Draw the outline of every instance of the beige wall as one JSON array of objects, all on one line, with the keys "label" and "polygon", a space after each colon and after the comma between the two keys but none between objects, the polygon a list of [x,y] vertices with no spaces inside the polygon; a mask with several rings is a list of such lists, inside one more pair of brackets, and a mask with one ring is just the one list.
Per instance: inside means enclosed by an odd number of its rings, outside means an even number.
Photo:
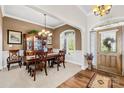
[{"label": "beige wall", "polygon": [[54,30],[53,33],[53,48],[60,48],[60,33],[66,30],[69,30],[70,29],[75,31],[76,35],[76,50],[81,50],[81,34],[80,30],[77,29],[69,25],[66,25],[59,27]]},{"label": "beige wall", "polygon": [[[7,44],[7,31],[8,29],[17,31],[21,31],[23,34],[28,32],[29,31],[34,29],[37,30],[41,30],[44,28],[38,25],[26,22],[11,18],[7,17],[4,17],[3,20],[3,38],[4,42],[3,43],[3,47],[4,51],[12,49],[23,49],[23,44],[19,45],[12,45],[12,47],[9,47],[9,44]],[[76,50],[81,50],[81,34],[80,30],[77,29],[69,25],[66,25],[59,27],[53,30],[51,29],[47,29],[52,32],[53,32],[53,45],[50,45],[47,47],[60,48],[60,33],[66,30],[70,29],[75,30],[76,34]]]},{"label": "beige wall", "polygon": [[[10,48],[8,43],[7,45],[7,29],[18,31],[21,31],[23,34],[29,31],[34,29],[37,30],[41,31],[41,30],[44,28],[38,25],[26,22],[22,21],[7,17],[4,17],[3,20],[3,31],[4,29],[3,33],[4,31],[3,35],[4,45],[3,44],[4,50],[15,49],[23,49],[23,44],[19,45],[14,45],[11,47]],[[52,31],[52,29],[47,29],[50,31]],[[52,47],[52,45],[51,45],[47,47]],[[23,39],[22,40],[23,42]]]}]

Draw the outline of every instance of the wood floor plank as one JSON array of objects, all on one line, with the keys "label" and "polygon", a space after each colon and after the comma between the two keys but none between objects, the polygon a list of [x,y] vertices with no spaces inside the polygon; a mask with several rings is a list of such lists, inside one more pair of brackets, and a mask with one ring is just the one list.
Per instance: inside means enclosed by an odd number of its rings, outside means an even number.
[{"label": "wood floor plank", "polygon": [[79,72],[72,77],[67,80],[57,87],[60,88],[84,88],[88,87],[88,85],[91,80],[95,74],[100,74],[101,75],[110,77],[112,80],[112,87],[115,88],[124,88],[124,77],[108,73],[104,72],[105,71],[100,71],[95,69],[95,70],[92,71],[88,70],[83,70]]},{"label": "wood floor plank", "polygon": [[59,86],[58,87],[58,88],[62,88],[66,87],[71,88],[83,88],[87,87],[87,85],[90,81],[90,80],[93,76],[95,73],[96,72],[85,70],[84,72],[83,70],[79,72],[75,75],[63,83]]}]

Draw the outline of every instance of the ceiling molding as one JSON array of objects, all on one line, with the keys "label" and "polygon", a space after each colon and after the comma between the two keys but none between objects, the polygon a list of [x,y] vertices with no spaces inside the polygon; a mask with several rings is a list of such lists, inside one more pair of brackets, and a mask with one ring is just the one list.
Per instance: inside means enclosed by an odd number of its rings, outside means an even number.
[{"label": "ceiling molding", "polygon": [[40,5],[35,6],[37,5],[25,5],[25,6],[38,12],[41,13],[47,14],[49,16],[54,18],[58,20],[61,20],[62,22],[62,20],[55,16],[51,14],[46,11],[45,11],[38,6]]},{"label": "ceiling molding", "polygon": [[1,5],[2,16],[3,18],[5,14],[4,7],[5,6]]},{"label": "ceiling molding", "polygon": [[87,17],[87,14],[85,10],[83,9],[82,8],[80,5],[75,5],[84,13]]},{"label": "ceiling molding", "polygon": [[[52,17],[57,18],[55,19],[61,20],[65,23],[63,24],[68,24],[76,28],[81,30],[82,28],[81,27],[83,26],[78,25],[78,26],[70,22],[68,22],[68,20],[63,17],[57,16],[52,13],[51,13],[40,8],[38,7],[40,6],[27,5],[26,6],[35,10],[41,12],[41,11],[47,14]],[[77,6],[77,5],[76,4],[76,6]],[[54,28],[54,27],[53,26],[53,28]],[[84,27],[83,28],[84,30]]]},{"label": "ceiling molding", "polygon": [[76,6],[87,16],[95,14],[91,11],[89,13],[85,13],[87,12],[79,5]]},{"label": "ceiling molding", "polygon": [[55,29],[62,26],[67,25],[64,23],[62,24],[61,24],[57,26],[54,27],[54,29]]},{"label": "ceiling molding", "polygon": [[[7,14],[5,14],[4,17],[8,17],[16,19],[22,21],[34,24],[42,26],[46,26],[43,24],[38,23],[25,19],[21,18]],[[48,26],[45,27],[49,28],[54,29],[54,27]]]},{"label": "ceiling molding", "polygon": [[79,5],[76,6],[87,16],[94,15],[93,11],[88,12],[90,13],[86,13],[86,11]]},{"label": "ceiling molding", "polygon": [[[27,22],[38,25],[42,26],[46,26],[42,23],[34,22],[34,21],[27,19],[19,17],[9,14],[5,12],[3,4],[2,6],[1,4],[2,8],[2,13],[4,14],[3,17],[8,17],[12,18],[23,21]],[[33,10],[39,13],[46,14],[51,17],[57,19],[55,20],[59,20],[62,21],[60,19],[54,16],[43,10],[38,7],[40,6],[37,6],[33,5],[35,6],[31,5],[24,5],[24,6]],[[48,28],[54,29],[60,26],[65,24],[64,20],[63,22],[62,20],[63,23],[59,25],[59,24],[55,26],[51,26],[47,25],[47,29]]]},{"label": "ceiling molding", "polygon": [[124,25],[124,22],[118,22],[120,23],[115,23],[103,26],[94,28],[92,29],[95,31],[106,29],[114,27],[116,27]]},{"label": "ceiling molding", "polygon": [[[98,22],[94,24],[89,27],[89,30],[93,30],[91,29],[96,28],[97,25],[102,24],[108,21],[118,20],[117,21],[117,22],[105,25],[102,25],[105,26],[115,24],[120,23],[118,24],[122,24],[124,20],[124,17],[115,17],[111,18]],[[121,21],[118,21],[119,20]],[[102,27],[103,26],[101,26],[101,27]]]}]

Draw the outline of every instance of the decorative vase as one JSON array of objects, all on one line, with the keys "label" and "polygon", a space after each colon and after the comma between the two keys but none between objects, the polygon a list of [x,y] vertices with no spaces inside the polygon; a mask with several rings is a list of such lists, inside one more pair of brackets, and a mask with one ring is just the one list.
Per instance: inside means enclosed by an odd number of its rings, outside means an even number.
[{"label": "decorative vase", "polygon": [[92,60],[87,60],[88,66],[88,70],[92,70]]},{"label": "decorative vase", "polygon": [[92,60],[87,60],[88,64],[92,64]]}]

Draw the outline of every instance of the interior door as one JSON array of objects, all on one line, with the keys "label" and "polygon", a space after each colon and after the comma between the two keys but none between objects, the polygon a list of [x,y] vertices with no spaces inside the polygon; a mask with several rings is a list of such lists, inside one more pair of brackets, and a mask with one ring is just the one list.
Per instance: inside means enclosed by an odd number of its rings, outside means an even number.
[{"label": "interior door", "polygon": [[116,27],[118,28],[113,28],[100,31],[97,32],[97,68],[100,70],[112,73],[118,74],[122,74],[122,32],[121,27]]}]

